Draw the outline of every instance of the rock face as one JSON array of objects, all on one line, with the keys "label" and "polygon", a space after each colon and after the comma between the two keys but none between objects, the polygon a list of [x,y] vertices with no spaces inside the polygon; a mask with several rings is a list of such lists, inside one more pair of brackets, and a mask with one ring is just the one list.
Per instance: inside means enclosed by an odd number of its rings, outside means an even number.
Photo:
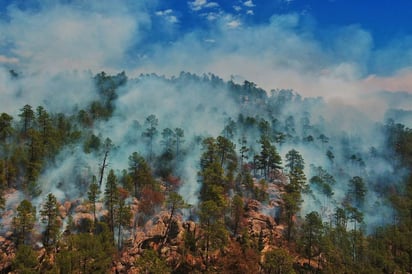
[{"label": "rock face", "polygon": [[[184,264],[186,269],[204,269],[205,265],[202,256],[197,253],[188,252],[185,241],[185,233],[193,235],[195,239],[199,239],[202,232],[198,224],[192,221],[184,221],[181,215],[174,216],[175,226],[177,230],[173,238],[165,238],[165,234],[170,216],[170,212],[162,211],[150,219],[141,227],[137,228],[131,237],[128,248],[119,256],[119,260],[114,264],[114,272],[121,273],[138,273],[135,264],[136,261],[146,249],[152,249],[157,250],[158,254],[171,266],[175,269],[179,268]],[[278,195],[275,195],[273,199],[264,204],[252,199],[245,201],[245,211],[242,222],[250,237],[256,242],[260,241],[262,245],[262,251],[270,250],[280,241],[283,233],[283,226],[277,225],[275,218],[279,204]],[[278,187],[274,187],[273,192],[279,194]],[[215,254],[209,256],[219,258],[219,251]]]},{"label": "rock face", "polygon": [[[202,239],[205,234],[198,222],[184,219],[182,215],[177,212],[170,222],[170,212],[163,208],[155,211],[159,212],[152,217],[142,216],[139,207],[139,202],[135,197],[129,202],[132,214],[131,226],[124,229],[123,234],[124,243],[123,248],[115,258],[112,264],[112,273],[140,273],[135,261],[141,257],[145,250],[151,249],[156,250],[156,254],[173,269],[178,269],[182,273],[206,269],[205,257],[203,251]],[[267,188],[268,198],[264,203],[253,199],[244,198],[244,212],[241,218],[238,233],[248,233],[247,237],[263,252],[272,249],[280,243],[284,228],[279,223],[280,208],[282,204],[281,197],[283,191],[281,178],[269,183]],[[83,200],[66,201],[59,205],[59,218],[67,225],[68,216],[72,216],[73,224],[80,230],[82,226],[87,228],[87,224],[94,221],[91,205]],[[11,239],[11,233],[0,238],[0,272],[6,273],[10,270],[15,251],[15,247]],[[206,260],[215,261],[231,252],[230,247],[239,245],[244,235],[229,235],[227,246],[223,249],[210,252]],[[104,219],[108,213],[102,202],[97,202],[96,207],[96,214],[98,219]],[[2,217],[11,220],[15,213],[15,209],[6,207]],[[36,237],[39,233],[33,235],[33,242],[37,241]],[[36,230],[42,230],[38,226]],[[84,232],[90,231],[86,229]]]},{"label": "rock face", "polygon": [[9,240],[4,237],[0,236],[0,272],[3,273],[8,273],[9,269],[10,269],[12,260],[13,260],[15,251],[15,247],[13,243]]}]

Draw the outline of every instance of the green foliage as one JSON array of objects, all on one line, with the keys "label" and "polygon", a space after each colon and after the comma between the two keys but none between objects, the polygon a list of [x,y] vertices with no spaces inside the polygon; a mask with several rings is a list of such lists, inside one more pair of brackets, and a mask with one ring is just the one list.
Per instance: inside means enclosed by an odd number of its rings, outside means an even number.
[{"label": "green foliage", "polygon": [[86,153],[97,152],[99,149],[101,145],[101,141],[99,137],[93,134],[86,139],[86,140],[84,144],[84,150]]},{"label": "green foliage", "polygon": [[89,202],[92,204],[92,209],[94,220],[95,223],[96,221],[96,203],[101,192],[98,183],[97,185],[96,177],[93,177],[93,180],[89,187],[89,191],[87,193]]},{"label": "green foliage", "polygon": [[277,169],[281,168],[282,159],[281,158],[277,151],[276,147],[272,144],[271,143],[269,139],[266,135],[261,135],[260,141],[261,147],[261,151],[259,155],[255,155],[255,165],[258,170],[261,170],[263,176],[264,176],[266,180],[271,173],[271,172],[276,170]]},{"label": "green foliage", "polygon": [[293,258],[289,255],[288,251],[282,248],[278,248],[271,251],[266,252],[264,257],[264,261],[262,265],[264,272],[270,274],[270,273],[277,274],[292,274],[296,272],[293,269]]},{"label": "green foliage", "polygon": [[61,224],[59,217],[58,205],[56,197],[51,193],[49,193],[46,198],[41,210],[40,209],[41,218],[42,222],[46,224],[45,229],[43,233],[43,245],[48,249],[54,247],[57,243],[58,238],[59,236],[59,232]]},{"label": "green foliage", "polygon": [[37,260],[37,255],[35,251],[33,251],[32,247],[28,245],[23,244],[18,246],[15,257],[13,261],[13,265],[12,266],[15,271],[16,269],[16,273],[23,274],[33,274],[38,273],[38,266],[39,262]]},{"label": "green foliage", "polygon": [[60,245],[60,250],[56,255],[56,260],[54,270],[59,273],[108,273],[111,265],[114,253],[113,245],[112,245],[110,233],[106,225],[102,223],[98,223],[96,226],[96,234],[82,233],[74,235],[69,235],[63,239]]},{"label": "green foliage", "polygon": [[362,208],[366,194],[367,190],[364,180],[360,177],[356,176],[349,180],[349,187],[347,195],[347,200],[351,203],[356,207],[358,208]]},{"label": "green foliage", "polygon": [[26,134],[28,130],[34,126],[35,113],[30,105],[26,104],[20,111],[19,117],[21,118],[20,122],[22,125],[22,130],[23,134]]},{"label": "green foliage", "polygon": [[174,218],[175,214],[177,211],[183,209],[191,207],[184,201],[182,196],[176,192],[170,192],[166,200],[166,207],[170,210],[170,214],[169,219],[167,222],[166,230],[164,236],[165,238],[164,243],[168,240],[170,235],[169,235],[173,228],[172,225],[174,224],[176,225],[173,218]]},{"label": "green foliage", "polygon": [[6,113],[1,113],[0,118],[0,141],[2,142],[4,142],[13,134],[14,130],[12,123],[13,117],[9,115]]},{"label": "green foliage", "polygon": [[122,228],[130,226],[132,216],[131,207],[125,204],[125,199],[121,198],[120,197],[115,213],[115,224],[117,224],[118,234],[118,249],[121,249],[123,241],[122,238]]},{"label": "green foliage", "polygon": [[146,130],[142,133],[142,136],[148,139],[149,149],[149,153],[148,158],[149,156],[149,161],[151,161],[153,157],[153,148],[154,138],[157,136],[158,132],[157,128],[158,124],[158,120],[156,116],[153,114],[152,114],[148,116],[145,121],[145,125],[147,126]]},{"label": "green foliage", "polygon": [[119,195],[117,179],[113,169],[111,169],[108,174],[107,179],[106,186],[104,192],[104,201],[106,206],[108,210],[108,222],[109,228],[112,233],[114,232],[115,218],[115,209],[117,204],[119,200]]},{"label": "green foliage", "polygon": [[290,242],[292,238],[292,234],[295,222],[294,219],[295,214],[299,211],[302,202],[300,193],[296,192],[286,192],[282,197],[284,204],[283,209],[283,213],[286,223],[287,226],[286,231],[286,239]]},{"label": "green foliage", "polygon": [[[313,266],[319,265],[318,273],[412,273],[412,217],[412,178],[404,184],[402,175],[409,173],[412,165],[412,130],[392,120],[380,128],[386,135],[386,147],[374,146],[368,152],[357,144],[360,139],[349,132],[340,137],[330,131],[321,116],[311,120],[309,109],[323,105],[322,99],[304,98],[289,90],[274,90],[270,97],[253,83],[247,81],[239,85],[230,80],[227,84],[212,74],[201,77],[183,72],[178,78],[159,78],[180,88],[189,83],[200,82],[209,87],[228,88],[234,99],[241,104],[241,112],[236,121],[225,115],[221,136],[203,138],[199,136],[191,138],[194,132],[185,133],[182,128],[167,127],[158,132],[159,121],[154,114],[147,116],[144,127],[135,126],[128,134],[134,135],[130,144],[141,146],[140,133],[147,143],[147,160],[137,152],[130,155],[128,168],[124,169],[119,181],[139,202],[139,226],[160,210],[169,209],[163,245],[169,245],[179,232],[179,223],[176,213],[187,205],[179,194],[163,188],[161,181],[154,177],[160,175],[163,179],[171,175],[184,178],[181,166],[187,163],[183,157],[193,153],[202,140],[202,152],[198,177],[201,184],[199,195],[200,204],[190,213],[199,218],[194,230],[184,232],[183,253],[188,252],[198,261],[201,256],[208,271],[226,273],[290,273],[293,259],[290,254],[299,251],[312,265],[311,269],[298,269],[303,272],[314,271]],[[114,233],[117,232],[118,248],[122,248],[122,233],[129,227],[131,216],[126,191],[120,193],[116,175],[110,170],[104,195],[105,206],[108,210],[107,225],[96,221],[96,205],[112,145],[109,138],[105,140],[99,134],[101,123],[113,116],[118,88],[127,82],[125,72],[112,76],[102,72],[93,78],[98,96],[84,108],[65,113],[51,113],[42,106],[23,105],[16,118],[4,112],[0,116],[0,208],[4,207],[6,198],[11,188],[21,191],[26,199],[19,204],[11,225],[18,247],[12,270],[18,273],[104,273],[111,269],[114,252]],[[61,152],[72,153],[79,145],[91,157],[102,157],[100,172],[90,185],[87,194],[94,217],[94,223],[85,218],[76,229],[72,223],[63,235],[59,235],[61,223],[57,201],[53,194],[46,195],[39,214],[45,228],[41,240],[49,253],[38,263],[36,253],[26,244],[30,244],[36,212],[29,199],[40,195],[41,178],[59,184],[67,184],[64,180],[56,182],[54,178],[46,178],[46,168],[58,166]],[[286,225],[284,232],[290,251],[276,248],[264,254],[261,262],[257,250],[252,250],[251,237],[243,219],[245,212],[244,203],[248,198],[267,202],[269,184],[278,184],[285,174],[280,174],[282,160],[274,143],[282,148],[307,146],[309,153],[312,148],[321,152],[315,162],[325,163],[325,167],[313,166],[310,181],[313,196],[320,194],[327,200],[344,187],[347,192],[343,201],[328,200],[329,210],[336,210],[323,225],[318,213],[312,212],[302,219],[299,214],[307,187],[304,161],[298,150],[292,149],[285,155],[285,167],[288,183],[278,185],[282,195],[282,224]],[[381,204],[389,203],[388,196],[393,207],[393,216],[385,217],[388,224],[375,228],[369,226],[366,235],[364,215],[371,212],[367,198],[370,191],[376,192]],[[153,250],[142,255],[141,272],[156,273],[172,271]],[[380,158],[392,163],[393,170],[380,177]],[[240,137],[237,157],[233,141]],[[264,248],[263,230],[260,236],[260,247]],[[49,258],[55,258],[55,268],[50,267]],[[303,111],[292,115],[288,108]],[[201,104],[207,115],[208,104]],[[205,271],[195,267],[187,271]],[[211,107],[210,113],[221,109]],[[247,161],[254,155],[253,164]],[[160,132],[162,137],[160,143],[157,137]],[[185,140],[189,146],[182,147]],[[62,190],[70,187],[63,185]]]},{"label": "green foliage", "polygon": [[13,218],[12,225],[14,229],[16,236],[16,244],[29,244],[26,240],[30,239],[30,235],[34,227],[36,219],[36,208],[32,205],[30,201],[24,199],[17,208],[17,216]]},{"label": "green foliage", "polygon": [[171,273],[171,268],[167,265],[165,260],[158,255],[155,250],[149,249],[144,251],[142,255],[137,259],[135,264],[141,273],[153,274],[162,273]]},{"label": "green foliage", "polygon": [[308,264],[311,265],[311,259],[315,256],[321,254],[321,247],[320,247],[323,235],[323,226],[321,216],[316,212],[313,211],[305,216],[304,224],[303,222],[301,229],[300,242],[301,250],[304,255],[308,260]]},{"label": "green foliage", "polygon": [[202,236],[201,242],[203,254],[203,260],[206,266],[208,266],[210,262],[210,252],[217,249],[222,249],[226,245],[228,237],[228,233],[224,224],[222,216],[223,216],[222,212],[223,208],[219,204],[212,200],[208,200],[200,203],[200,209],[199,213],[200,223],[203,231]]},{"label": "green foliage", "polygon": [[143,156],[142,156],[137,152],[133,152],[129,157],[129,175],[133,184],[133,192],[135,197],[138,198],[141,196],[140,193],[146,185],[150,187],[154,189],[155,181],[152,175],[151,169],[149,165],[146,161]]},{"label": "green foliage", "polygon": [[231,206],[231,221],[233,233],[233,235],[237,235],[240,229],[242,229],[241,225],[241,221],[243,217],[244,213],[244,203],[242,197],[236,194],[232,199]]}]

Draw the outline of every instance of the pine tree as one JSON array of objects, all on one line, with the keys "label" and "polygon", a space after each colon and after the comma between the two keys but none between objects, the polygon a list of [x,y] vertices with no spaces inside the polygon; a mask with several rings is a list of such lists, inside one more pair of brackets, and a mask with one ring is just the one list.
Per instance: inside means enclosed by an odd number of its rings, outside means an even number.
[{"label": "pine tree", "polygon": [[43,234],[43,243],[46,248],[50,248],[56,245],[59,234],[60,224],[58,206],[57,200],[55,196],[51,193],[49,193],[44,203],[40,212],[42,218],[42,222],[46,224],[45,230]]},{"label": "pine tree", "polygon": [[2,113],[0,116],[0,140],[2,143],[4,142],[13,134],[14,130],[12,124],[13,117],[9,115],[6,113]]},{"label": "pine tree", "polygon": [[264,261],[262,265],[263,270],[266,271],[263,273],[284,274],[290,274],[295,273],[293,269],[293,258],[288,252],[288,251],[282,248],[278,248],[271,251],[266,252],[264,257]]},{"label": "pine tree", "polygon": [[104,196],[105,204],[108,210],[108,222],[109,228],[112,233],[114,232],[115,216],[115,209],[117,204],[119,200],[119,194],[118,190],[117,179],[113,169],[111,169],[107,177],[106,188],[105,186]]},{"label": "pine tree", "polygon": [[129,157],[129,174],[132,180],[134,189],[134,197],[140,198],[139,192],[141,192],[144,187],[148,185],[150,186],[154,184],[154,180],[152,176],[152,172],[149,165],[146,161],[143,156],[142,156],[137,152],[133,152]]},{"label": "pine tree", "polygon": [[92,209],[94,221],[95,224],[96,222],[96,203],[99,196],[101,192],[98,184],[97,183],[96,178],[97,177],[93,176],[93,180],[89,187],[89,191],[87,192],[89,201],[92,205]]},{"label": "pine tree", "polygon": [[34,122],[35,118],[35,114],[31,106],[27,104],[21,109],[21,114],[20,112],[19,117],[21,117],[22,129],[23,134],[26,134],[29,128],[33,127]]},{"label": "pine tree", "polygon": [[168,239],[169,233],[171,229],[173,219],[176,212],[177,211],[181,209],[188,208],[189,206],[190,205],[186,204],[181,195],[176,192],[171,192],[168,196],[166,202],[166,206],[170,211],[170,215],[167,224],[164,236],[164,243],[166,243]]},{"label": "pine tree", "polygon": [[15,257],[14,257],[12,266],[16,273],[37,273],[39,272],[35,269],[37,268],[39,263],[37,259],[37,255],[36,253],[31,246],[25,245],[24,244],[18,246]]},{"label": "pine tree", "polygon": [[115,224],[117,224],[118,234],[118,249],[120,250],[122,246],[122,229],[125,227],[129,226],[131,222],[132,213],[130,207],[131,206],[126,205],[125,200],[124,198],[120,198],[116,207],[115,216]]},{"label": "pine tree", "polygon": [[154,139],[158,133],[157,127],[158,125],[158,120],[156,116],[152,114],[146,118],[146,119],[145,123],[147,127],[146,130],[142,135],[148,139],[149,145],[149,162],[151,162],[153,158],[153,147]]},{"label": "pine tree", "polygon": [[241,222],[244,212],[244,205],[242,197],[237,194],[232,198],[231,214],[232,216],[233,235],[237,235],[239,230],[241,227]]},{"label": "pine tree", "polygon": [[301,240],[300,244],[302,245],[303,252],[308,260],[309,267],[311,265],[311,261],[314,256],[320,254],[320,247],[322,238],[323,228],[322,220],[320,216],[317,212],[313,211],[305,216],[305,220],[302,226]]},{"label": "pine tree", "polygon": [[174,132],[175,140],[176,149],[175,150],[176,159],[179,160],[180,158],[181,152],[181,148],[182,144],[184,141],[184,130],[180,128],[175,128]]},{"label": "pine tree", "polygon": [[27,241],[34,227],[36,219],[36,208],[32,205],[30,201],[24,199],[17,208],[17,216],[13,218],[12,225],[15,231],[16,235],[16,244],[28,244]]}]

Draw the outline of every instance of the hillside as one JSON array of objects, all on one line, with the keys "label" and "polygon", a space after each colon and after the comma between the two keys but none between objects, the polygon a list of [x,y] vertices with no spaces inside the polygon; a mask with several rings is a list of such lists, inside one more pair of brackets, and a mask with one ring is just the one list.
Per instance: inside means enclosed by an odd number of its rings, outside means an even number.
[{"label": "hillside", "polygon": [[[225,81],[214,74],[198,75],[184,72],[172,77],[146,74],[130,79],[125,72],[111,75],[104,72],[93,75],[86,73],[58,74],[39,85],[47,88],[40,96],[32,97],[29,83],[33,83],[33,75],[10,71],[6,80],[10,104],[0,117],[0,190],[2,194],[0,215],[0,273],[342,273],[412,273],[411,201],[412,197],[412,132],[408,126],[410,110],[403,109],[411,99],[407,94],[383,92],[369,95],[363,99],[380,101],[382,115],[350,103],[317,97],[304,97],[292,90],[278,89],[264,90],[252,82]],[[400,97],[405,99],[402,105],[395,104]]]}]

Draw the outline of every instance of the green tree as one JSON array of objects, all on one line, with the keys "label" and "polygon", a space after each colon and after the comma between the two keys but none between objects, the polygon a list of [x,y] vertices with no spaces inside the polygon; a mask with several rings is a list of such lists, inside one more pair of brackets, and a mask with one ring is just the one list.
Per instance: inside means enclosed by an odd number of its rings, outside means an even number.
[{"label": "green tree", "polygon": [[175,192],[171,192],[168,196],[166,200],[166,207],[170,210],[170,214],[169,218],[167,222],[166,230],[164,236],[164,243],[166,243],[168,239],[169,233],[171,229],[172,225],[173,219],[177,211],[181,209],[188,208],[189,206],[184,200],[182,196],[179,193]]},{"label": "green tree", "polygon": [[111,233],[105,223],[100,223],[96,223],[95,234],[85,233],[73,234],[69,234],[63,238],[59,247],[59,251],[56,255],[55,265],[51,272],[64,273],[107,273],[111,266],[113,260],[114,250],[111,238]]},{"label": "green tree", "polygon": [[133,183],[134,189],[134,197],[138,198],[140,197],[139,192],[147,185],[153,185],[154,181],[151,170],[149,165],[143,157],[138,152],[133,152],[129,157],[129,173]]},{"label": "green tree", "polygon": [[294,149],[293,149],[289,151],[288,152],[285,157],[286,161],[285,166],[288,170],[291,175],[293,176],[296,172],[300,170],[304,170],[304,160],[302,156],[299,152]]},{"label": "green tree", "polygon": [[24,186],[25,187],[25,191],[31,195],[36,196],[40,194],[37,189],[36,181],[41,171],[43,163],[43,153],[41,141],[40,137],[39,132],[31,128],[27,132],[28,141],[27,146],[27,153],[25,165],[26,165],[26,178]]},{"label": "green tree", "polygon": [[285,166],[289,173],[289,185],[287,185],[286,190],[289,192],[297,192],[302,193],[300,192],[306,191],[307,187],[306,177],[304,173],[305,164],[303,158],[299,152],[293,149],[286,154],[286,162]]},{"label": "green tree", "polygon": [[367,188],[364,181],[361,177],[357,176],[355,176],[349,180],[349,187],[347,195],[347,199],[351,202],[352,202],[354,206],[358,208],[362,208],[363,206],[365,197],[367,192]]},{"label": "green tree", "polygon": [[240,138],[239,141],[240,147],[239,151],[240,155],[240,161],[241,169],[243,172],[243,165],[246,160],[247,162],[249,149],[247,145],[247,140],[245,136],[242,136],[241,140]]},{"label": "green tree", "polygon": [[35,118],[35,114],[31,106],[27,104],[20,110],[21,112],[18,116],[21,118],[22,128],[23,135],[24,134],[26,134],[29,128],[33,127],[34,125]]},{"label": "green tree", "polygon": [[145,125],[147,126],[146,130],[144,131],[142,135],[146,138],[148,139],[149,147],[149,162],[151,162],[153,158],[153,147],[154,139],[158,133],[157,127],[158,125],[158,120],[156,116],[152,114],[148,116],[145,121]]},{"label": "green tree", "polygon": [[118,249],[120,250],[122,247],[123,240],[122,239],[123,234],[122,231],[124,227],[126,227],[130,226],[132,216],[132,212],[130,206],[126,205],[125,198],[127,197],[120,197],[115,213],[115,222],[117,225],[118,237]]},{"label": "green tree", "polygon": [[228,139],[222,136],[218,136],[216,140],[217,150],[217,154],[218,152],[220,160],[220,164],[222,168],[226,166],[227,166],[227,162],[231,161],[236,163],[236,159],[235,144],[234,144]]},{"label": "green tree", "polygon": [[158,255],[155,250],[151,249],[148,249],[143,252],[141,256],[136,260],[135,265],[139,270],[139,272],[148,274],[163,273],[172,273],[171,268],[167,265],[165,260]]},{"label": "green tree", "polygon": [[355,207],[353,207],[349,205],[347,205],[345,209],[347,213],[348,219],[353,225],[352,229],[349,234],[351,243],[351,248],[352,260],[354,263],[358,262],[360,257],[362,246],[363,237],[363,233],[360,226],[359,225],[363,223],[363,214]]},{"label": "green tree", "polygon": [[161,142],[164,147],[164,151],[167,152],[172,153],[172,151],[174,147],[176,139],[175,138],[175,133],[172,129],[168,128],[164,128],[161,134],[162,136],[162,140]]},{"label": "green tree", "polygon": [[311,261],[313,257],[320,254],[320,247],[322,239],[323,233],[323,225],[322,220],[320,216],[317,212],[313,211],[305,216],[305,220],[302,225],[301,240],[300,245],[301,243],[303,253],[308,260],[308,265],[311,266]]},{"label": "green tree", "polygon": [[222,132],[224,137],[228,139],[233,139],[233,137],[236,132],[236,125],[235,120],[234,122],[232,118],[228,118],[225,123],[226,124]]},{"label": "green tree", "polygon": [[54,135],[54,129],[52,124],[52,120],[48,112],[41,106],[40,106],[35,110],[37,111],[36,122],[38,130],[40,134],[41,143],[42,145],[43,155],[48,155],[49,157],[53,153],[56,146],[55,142],[54,141],[55,139],[53,135]]},{"label": "green tree", "polygon": [[300,193],[296,192],[287,192],[282,195],[283,203],[284,203],[283,208],[283,213],[286,220],[286,238],[288,242],[290,242],[292,238],[292,234],[294,227],[295,222],[294,217],[296,213],[300,210],[300,206],[302,202],[301,196]]},{"label": "green tree", "polygon": [[6,113],[2,113],[0,116],[0,141],[3,142],[4,142],[13,134],[14,130],[12,124],[13,117],[9,115]]},{"label": "green tree", "polygon": [[115,174],[113,169],[111,169],[108,174],[107,179],[106,185],[104,193],[104,198],[105,204],[108,210],[108,218],[107,216],[109,228],[112,233],[114,233],[115,217],[115,209],[117,204],[119,200],[119,193],[118,189],[117,178]]},{"label": "green tree", "polygon": [[36,253],[32,248],[31,246],[25,245],[23,244],[18,246],[15,257],[14,257],[12,266],[16,273],[27,274],[32,274],[39,273],[37,268],[39,264]]},{"label": "green tree", "polygon": [[264,260],[262,267],[264,271],[264,273],[271,274],[292,274],[296,272],[293,269],[293,258],[289,255],[288,251],[282,248],[278,248],[267,252],[265,253]]},{"label": "green tree", "polygon": [[212,200],[208,200],[200,203],[200,209],[199,213],[200,223],[203,233],[202,234],[202,255],[203,261],[208,269],[210,261],[210,252],[217,249],[222,249],[226,245],[227,241],[228,234],[223,221],[223,208],[214,201]]},{"label": "green tree", "polygon": [[255,161],[257,165],[257,168],[261,170],[265,178],[266,179],[267,179],[271,172],[279,168],[281,168],[281,165],[282,161],[280,156],[277,151],[275,146],[271,144],[269,139],[266,135],[262,135],[260,139],[261,149],[261,150],[260,154],[255,156]]},{"label": "green tree", "polygon": [[332,187],[335,185],[336,181],[334,177],[328,172],[320,166],[316,167],[312,166],[313,172],[314,172],[314,176],[310,179],[310,183],[325,196],[324,206],[326,207],[326,203],[327,199],[330,199],[334,194]]},{"label": "green tree", "polygon": [[245,211],[244,209],[244,205],[242,197],[237,194],[232,198],[231,209],[232,222],[233,230],[233,235],[237,235],[239,230],[240,228],[241,230],[241,221],[243,217]]},{"label": "green tree", "polygon": [[175,152],[176,156],[175,156],[178,161],[180,158],[181,152],[181,148],[182,144],[184,141],[184,130],[181,128],[175,128],[174,133],[175,140],[174,142],[176,147]]},{"label": "green tree", "polygon": [[40,212],[42,222],[46,224],[45,229],[43,233],[43,245],[47,248],[54,247],[57,243],[61,223],[59,219],[58,203],[56,198],[51,192],[47,196],[45,201]]},{"label": "green tree", "polygon": [[19,244],[24,244],[22,245],[28,244],[27,239],[29,238],[34,226],[36,219],[36,208],[32,205],[30,201],[26,200],[22,200],[17,209],[17,216],[13,218],[12,225],[16,234],[16,243]]},{"label": "green tree", "polygon": [[101,192],[98,184],[97,183],[96,178],[97,177],[93,176],[93,180],[89,187],[89,189],[87,193],[89,202],[91,203],[92,207],[93,216],[94,220],[94,223],[96,223],[96,203]]},{"label": "green tree", "polygon": [[99,186],[103,185],[102,184],[105,169],[108,167],[108,157],[110,152],[114,147],[114,146],[110,138],[106,138],[104,143],[103,144],[103,158],[101,166],[100,164],[99,182]]}]

